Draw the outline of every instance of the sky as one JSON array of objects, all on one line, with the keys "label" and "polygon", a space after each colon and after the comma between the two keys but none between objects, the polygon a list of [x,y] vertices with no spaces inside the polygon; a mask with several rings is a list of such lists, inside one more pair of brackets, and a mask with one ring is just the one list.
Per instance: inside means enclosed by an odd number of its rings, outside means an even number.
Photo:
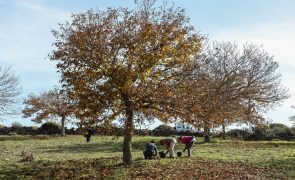
[{"label": "sky", "polygon": [[[246,43],[250,43],[260,45],[273,56],[280,66],[279,71],[282,75],[282,85],[289,89],[290,98],[286,100],[278,107],[266,113],[265,117],[275,123],[281,123],[291,126],[292,122],[289,121],[289,117],[295,114],[295,110],[290,107],[295,104],[295,53],[293,53],[295,46],[295,0],[289,0],[191,0],[171,0],[175,5],[186,9],[187,16],[190,17],[190,22],[200,34],[204,35],[210,40],[234,42],[239,45]],[[71,20],[71,14],[76,13],[85,12],[90,9],[95,9],[104,10],[108,7],[134,7],[134,0],[22,0],[0,0],[0,66],[5,67],[10,66],[16,75],[20,77],[23,92],[21,96],[22,99],[26,98],[30,93],[38,94],[44,91],[51,89],[59,83],[59,76],[56,71],[55,64],[48,59],[48,55],[53,49],[54,38],[51,31],[58,28],[58,23],[62,23]],[[36,125],[28,119],[22,119],[20,115],[12,117],[5,117],[5,121],[0,122],[0,124],[10,126],[12,122],[17,121],[26,126]]]}]

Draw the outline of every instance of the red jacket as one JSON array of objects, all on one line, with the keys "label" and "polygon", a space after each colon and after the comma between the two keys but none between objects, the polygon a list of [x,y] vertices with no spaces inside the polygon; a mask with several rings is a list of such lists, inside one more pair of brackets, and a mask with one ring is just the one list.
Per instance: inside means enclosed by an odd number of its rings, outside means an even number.
[{"label": "red jacket", "polygon": [[195,138],[192,136],[183,136],[178,140],[183,144],[187,144],[192,141],[190,140],[193,140]]},{"label": "red jacket", "polygon": [[164,146],[169,147],[172,140],[173,139],[166,138],[168,139],[163,139],[161,140],[163,145],[166,145]]}]

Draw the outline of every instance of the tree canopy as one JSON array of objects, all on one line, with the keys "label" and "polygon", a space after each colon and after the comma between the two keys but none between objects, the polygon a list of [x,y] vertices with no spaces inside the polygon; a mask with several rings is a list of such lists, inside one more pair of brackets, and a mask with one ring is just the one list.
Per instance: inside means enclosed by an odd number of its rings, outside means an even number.
[{"label": "tree canopy", "polygon": [[91,10],[85,13],[74,14],[71,21],[61,24],[59,29],[52,31],[56,39],[54,44],[55,48],[50,55],[50,59],[57,62],[58,71],[61,75],[61,80],[63,87],[72,99],[76,100],[79,111],[78,115],[81,119],[85,119],[101,123],[108,123],[115,120],[122,120],[125,129],[123,145],[123,164],[128,164],[132,163],[131,143],[134,127],[134,122],[139,119],[144,119],[148,120],[156,118],[164,122],[177,121],[181,120],[197,127],[211,128],[225,123],[242,122],[256,123],[263,122],[261,113],[275,106],[288,97],[287,92],[280,84],[280,75],[277,71],[278,65],[270,55],[260,47],[246,44],[241,51],[234,43],[217,43],[207,46],[203,38],[190,24],[184,10],[165,3],[156,7],[156,0],[136,1],[136,8],[132,10],[125,8],[109,8],[105,11]]},{"label": "tree canopy", "polygon": [[21,94],[21,88],[19,79],[11,70],[11,68],[3,67],[0,66],[0,116],[17,114],[16,104],[19,102],[18,96]]},{"label": "tree canopy", "polygon": [[59,30],[53,32],[56,38],[55,49],[52,53],[51,59],[57,62],[57,67],[61,75],[61,80],[64,86],[70,93],[72,97],[78,99],[79,108],[84,109],[85,114],[99,114],[97,121],[111,121],[118,118],[124,121],[125,131],[123,150],[123,160],[125,164],[130,164],[132,160],[130,143],[133,132],[135,118],[144,117],[148,119],[155,117],[165,122],[179,110],[175,107],[183,107],[184,99],[179,96],[183,84],[191,64],[196,64],[196,60],[201,48],[202,37],[189,25],[189,21],[183,9],[169,6],[165,3],[159,7],[155,7],[155,0],[137,1],[137,8],[130,10],[126,8],[109,8],[105,11],[95,11],[91,10],[87,12],[73,15],[72,21],[61,25]]},{"label": "tree canopy", "polygon": [[27,99],[25,99],[23,103],[26,105],[22,111],[24,119],[25,118],[33,117],[32,121],[37,122],[35,123],[40,123],[45,120],[50,120],[48,119],[54,120],[57,118],[61,118],[61,124],[62,130],[61,135],[65,135],[65,122],[67,117],[72,116],[76,112],[76,108],[73,100],[70,99],[65,91],[60,90],[56,88],[55,89],[45,92],[39,95],[35,95],[33,94],[29,95]]},{"label": "tree canopy", "polygon": [[188,101],[194,104],[187,104],[187,115],[184,119],[190,123],[198,127],[210,128],[226,124],[230,124],[235,122],[242,123],[258,124],[266,122],[261,114],[281,103],[284,99],[288,98],[287,90],[281,86],[281,75],[277,70],[278,64],[262,47],[246,44],[240,50],[236,44],[228,42],[214,42],[202,50],[204,51],[199,57],[199,66],[195,69],[195,73],[188,84],[187,93],[191,94],[193,101]]}]

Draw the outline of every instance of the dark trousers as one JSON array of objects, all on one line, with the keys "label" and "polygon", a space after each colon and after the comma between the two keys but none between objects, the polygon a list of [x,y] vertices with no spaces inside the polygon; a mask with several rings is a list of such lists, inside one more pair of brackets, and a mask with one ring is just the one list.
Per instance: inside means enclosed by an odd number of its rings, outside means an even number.
[{"label": "dark trousers", "polygon": [[185,148],[183,152],[187,149],[188,151],[188,157],[192,156],[191,155],[191,149],[195,141],[190,141],[192,142],[187,143]]},{"label": "dark trousers", "polygon": [[154,155],[153,152],[144,151],[143,153],[146,160],[147,159],[152,159],[153,155]]}]

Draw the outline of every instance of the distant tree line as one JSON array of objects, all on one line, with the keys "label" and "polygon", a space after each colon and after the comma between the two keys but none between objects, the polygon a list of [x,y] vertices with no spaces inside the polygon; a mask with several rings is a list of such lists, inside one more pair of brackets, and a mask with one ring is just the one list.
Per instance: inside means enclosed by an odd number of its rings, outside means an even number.
[{"label": "distant tree line", "polygon": [[[263,126],[264,127],[255,127],[243,129],[232,129],[226,132],[226,138],[231,139],[252,140],[250,141],[266,140],[268,141],[276,139],[285,140],[291,140],[295,139],[295,128],[290,128],[285,125],[277,123],[272,124]],[[0,135],[55,135],[60,134],[61,130],[61,125],[57,123],[48,121],[42,124],[40,127],[34,126],[29,127],[23,126],[19,123],[16,122],[11,125],[11,127],[0,125]],[[176,131],[176,129],[170,126],[162,124],[152,130],[146,129],[134,129],[134,135],[141,136],[179,136],[188,135],[195,136],[201,138],[204,136],[204,131],[198,131],[194,132],[190,131]],[[108,136],[124,136],[124,128],[118,126],[114,125],[102,126],[97,126],[91,128],[95,135]],[[66,134],[71,135],[81,135],[85,134],[88,128],[84,127],[79,127],[75,128],[73,127],[69,129],[65,128]],[[215,132],[210,135],[216,138],[222,138],[223,134],[220,132]]]}]

